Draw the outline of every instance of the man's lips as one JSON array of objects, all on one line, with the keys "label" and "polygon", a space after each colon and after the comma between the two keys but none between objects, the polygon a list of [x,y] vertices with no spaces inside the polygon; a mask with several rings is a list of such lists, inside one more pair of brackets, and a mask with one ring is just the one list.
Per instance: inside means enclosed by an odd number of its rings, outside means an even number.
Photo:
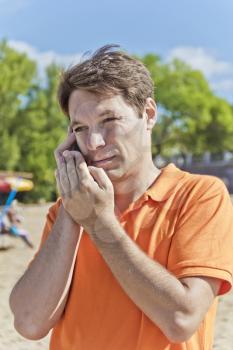
[{"label": "man's lips", "polygon": [[104,165],[104,164],[109,162],[110,161],[114,158],[116,157],[114,156],[106,158],[105,158],[98,160],[93,160],[91,163],[94,165]]}]

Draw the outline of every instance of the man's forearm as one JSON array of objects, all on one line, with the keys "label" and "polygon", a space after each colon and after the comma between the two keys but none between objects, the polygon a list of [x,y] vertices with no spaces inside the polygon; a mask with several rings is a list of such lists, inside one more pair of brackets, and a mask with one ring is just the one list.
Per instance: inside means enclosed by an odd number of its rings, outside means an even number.
[{"label": "man's forearm", "polygon": [[146,255],[130,238],[126,233],[116,218],[112,219],[106,222],[96,225],[96,229],[91,236],[97,248],[105,260],[114,275],[126,293],[134,302],[156,325],[160,327],[165,334],[168,335],[174,332],[176,326],[174,318],[180,313],[185,313],[187,309],[186,292],[185,288],[179,280],[158,263]]},{"label": "man's forearm", "polygon": [[10,298],[10,305],[15,317],[15,325],[19,332],[26,337],[35,338],[40,338],[46,334],[60,315],[64,306],[64,300],[69,288],[77,247],[79,227],[69,216],[61,205],[58,212],[58,215],[48,238],[35,259],[13,289]]}]

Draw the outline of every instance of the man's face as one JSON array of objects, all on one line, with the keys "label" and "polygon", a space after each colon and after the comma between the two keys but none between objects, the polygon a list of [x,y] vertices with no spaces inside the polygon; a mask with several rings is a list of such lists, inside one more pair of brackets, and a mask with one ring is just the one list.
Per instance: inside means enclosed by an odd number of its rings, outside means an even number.
[{"label": "man's face", "polygon": [[103,168],[113,182],[132,176],[141,170],[142,160],[151,155],[150,143],[151,134],[148,128],[148,123],[146,117],[140,118],[135,110],[124,101],[123,97],[119,95],[105,97],[86,91],[76,90],[72,92],[69,101],[69,112],[71,125],[76,137],[77,143],[88,165]]}]

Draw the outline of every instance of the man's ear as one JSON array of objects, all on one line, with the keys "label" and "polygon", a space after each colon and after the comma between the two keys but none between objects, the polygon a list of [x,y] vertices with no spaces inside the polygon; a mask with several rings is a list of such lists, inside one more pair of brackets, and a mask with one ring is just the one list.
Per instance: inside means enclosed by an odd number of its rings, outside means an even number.
[{"label": "man's ear", "polygon": [[152,130],[156,122],[157,118],[157,107],[155,102],[154,99],[150,98],[147,98],[146,101],[145,105],[144,112],[146,118],[147,124],[147,130]]}]

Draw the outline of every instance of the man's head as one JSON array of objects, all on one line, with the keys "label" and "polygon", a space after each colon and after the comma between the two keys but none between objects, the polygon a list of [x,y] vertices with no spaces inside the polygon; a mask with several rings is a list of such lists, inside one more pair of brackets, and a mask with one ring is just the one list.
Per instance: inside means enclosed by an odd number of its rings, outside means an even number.
[{"label": "man's head", "polygon": [[156,106],[153,98],[153,83],[145,66],[137,60],[120,51],[115,51],[113,46],[105,46],[97,51],[89,58],[64,72],[59,86],[58,95],[61,108],[70,120],[72,128],[76,136],[77,143],[88,164],[104,168],[113,182],[136,175],[144,163],[148,163],[151,158],[151,133],[156,117]]},{"label": "man's head", "polygon": [[98,50],[89,58],[67,70],[62,75],[58,91],[58,97],[60,105],[64,113],[69,116],[68,104],[71,93],[75,90],[79,89],[103,95],[121,95],[125,100],[129,104],[138,111],[139,116],[141,116],[147,98],[149,97],[153,98],[154,95],[153,82],[147,69],[141,62],[122,51],[114,50],[118,45],[106,45]]}]

